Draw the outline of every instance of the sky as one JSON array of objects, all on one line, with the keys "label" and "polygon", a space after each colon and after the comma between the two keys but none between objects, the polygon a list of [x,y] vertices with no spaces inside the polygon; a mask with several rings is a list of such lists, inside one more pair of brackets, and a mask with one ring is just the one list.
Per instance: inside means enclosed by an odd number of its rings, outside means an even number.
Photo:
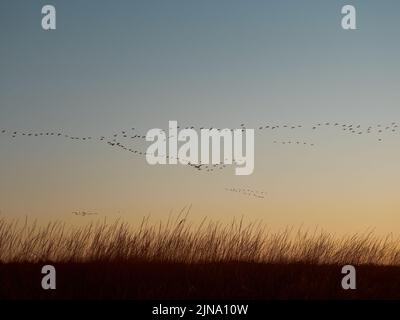
[{"label": "sky", "polygon": [[[205,217],[225,221],[242,216],[249,221],[262,220],[273,229],[303,225],[311,227],[317,226],[333,232],[359,232],[373,227],[377,233],[400,233],[400,200],[398,194],[400,147],[399,132],[377,134],[377,125],[386,126],[400,120],[400,45],[398,39],[400,28],[400,1],[316,1],[207,0],[133,1],[39,1],[1,0],[0,8],[0,129],[22,132],[54,132],[83,137],[111,136],[133,128],[144,135],[150,128],[167,128],[170,119],[183,126],[240,128],[240,124],[256,129],[254,174],[247,176],[234,176],[234,168],[211,172],[200,172],[184,166],[149,166],[144,158],[112,147],[96,139],[84,142],[54,137],[35,137],[0,135],[0,215],[15,218],[27,216],[45,221],[54,219],[82,223],[90,219],[119,217],[133,223],[148,215],[155,219],[164,219],[186,206],[192,205],[190,215],[195,220]],[[44,32],[41,27],[41,7],[47,4],[55,5],[57,15],[57,30]],[[341,28],[341,7],[346,4],[353,4],[357,11],[357,30],[346,31]],[[225,188],[248,188],[266,192],[266,198],[258,199],[229,191]],[[332,127],[332,123],[362,125],[364,135],[350,134]],[[98,213],[97,217],[76,217],[72,211],[89,211]],[[279,130],[256,130],[265,125],[280,125]],[[306,141],[308,145],[282,144],[283,141]],[[303,127],[292,130],[281,128],[285,124]],[[135,140],[133,146],[143,150],[145,144]],[[313,125],[331,123],[314,131]],[[373,133],[365,134],[367,126],[373,126]]]}]

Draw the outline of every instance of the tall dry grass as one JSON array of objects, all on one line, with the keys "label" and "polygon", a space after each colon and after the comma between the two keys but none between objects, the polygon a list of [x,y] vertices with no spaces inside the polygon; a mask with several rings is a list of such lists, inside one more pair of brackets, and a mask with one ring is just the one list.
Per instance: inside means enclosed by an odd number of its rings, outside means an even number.
[{"label": "tall dry grass", "polygon": [[43,261],[66,262],[111,261],[132,260],[196,263],[197,262],[239,261],[273,263],[346,264],[369,264],[400,265],[400,241],[390,236],[383,238],[377,237],[373,233],[357,234],[350,236],[336,237],[320,230],[311,231],[288,228],[280,232],[269,232],[262,223],[245,223],[241,220],[234,220],[229,225],[204,219],[198,226],[187,222],[187,215],[181,215],[174,219],[170,218],[164,223],[151,224],[148,218],[144,218],[139,226],[133,227],[122,221],[111,223],[104,222],[91,223],[83,227],[68,226],[60,222],[51,222],[44,226],[40,226],[35,222],[0,219],[0,262],[34,262]]}]

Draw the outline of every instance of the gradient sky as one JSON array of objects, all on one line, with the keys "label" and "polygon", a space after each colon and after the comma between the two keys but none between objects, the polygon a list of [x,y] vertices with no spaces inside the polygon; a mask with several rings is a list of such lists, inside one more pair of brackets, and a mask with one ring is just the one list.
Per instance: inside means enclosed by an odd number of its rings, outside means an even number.
[{"label": "gradient sky", "polygon": [[[120,217],[129,221],[136,221],[149,213],[157,220],[192,203],[192,218],[207,217],[224,220],[243,215],[248,220],[261,219],[274,229],[290,225],[319,226],[335,232],[356,232],[375,227],[378,233],[400,233],[400,199],[397,194],[400,177],[400,133],[387,135],[380,144],[375,136],[354,136],[327,128],[316,132],[310,129],[317,122],[338,122],[366,126],[400,121],[400,42],[400,1],[310,1],[199,0],[139,1],[37,1],[1,0],[0,8],[0,128],[36,132],[56,131],[79,136],[111,135],[133,127],[143,133],[154,127],[166,128],[169,120],[177,120],[182,125],[211,126],[237,128],[243,122],[249,129],[268,124],[302,124],[304,129],[256,133],[255,173],[249,177],[235,176],[233,168],[216,173],[202,173],[183,166],[149,166],[144,159],[110,147],[97,141],[83,142],[52,138],[36,138],[0,136],[0,214],[18,218],[27,215],[44,220],[57,219],[79,223],[86,218],[74,217],[70,212],[78,210],[97,211],[100,217]],[[57,31],[44,32],[41,28],[41,7],[52,3],[57,9]],[[357,31],[344,31],[341,27],[341,6],[352,3],[357,9]],[[266,199],[255,199],[224,191],[226,187],[251,188],[268,192]],[[272,144],[274,140],[287,139],[314,142],[314,147]]]}]

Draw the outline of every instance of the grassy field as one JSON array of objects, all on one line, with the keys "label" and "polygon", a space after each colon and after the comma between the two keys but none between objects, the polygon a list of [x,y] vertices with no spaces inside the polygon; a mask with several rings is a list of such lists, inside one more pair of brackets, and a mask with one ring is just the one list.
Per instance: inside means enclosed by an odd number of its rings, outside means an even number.
[{"label": "grassy field", "polygon": [[[392,237],[380,238],[368,233],[337,238],[325,232],[287,229],[280,232],[270,232],[260,223],[245,223],[240,220],[227,225],[206,220],[197,225],[188,224],[186,215],[181,215],[162,224],[150,224],[146,217],[137,228],[120,221],[110,224],[105,222],[89,224],[83,227],[73,227],[56,221],[43,227],[27,220],[23,222],[0,219],[0,299],[50,298],[59,299],[71,298],[88,299],[262,299],[400,299],[400,242]],[[341,267],[346,264],[357,265],[357,290],[342,290],[341,285]],[[45,264],[53,264],[57,271],[57,290],[42,290],[40,285],[42,276],[41,267]]]}]

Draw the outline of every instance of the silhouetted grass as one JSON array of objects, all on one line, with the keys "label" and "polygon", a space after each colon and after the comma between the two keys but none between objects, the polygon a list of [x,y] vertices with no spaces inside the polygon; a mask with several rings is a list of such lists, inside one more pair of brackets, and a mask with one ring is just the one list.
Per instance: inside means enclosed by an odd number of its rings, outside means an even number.
[{"label": "silhouetted grass", "polygon": [[[166,299],[212,299],[216,298],[269,299],[283,299],[400,298],[398,283],[400,279],[400,242],[391,236],[380,238],[371,233],[340,237],[318,230],[313,231],[288,229],[278,232],[270,232],[260,223],[245,223],[241,220],[235,220],[228,224],[204,220],[198,225],[187,223],[187,215],[180,214],[176,219],[169,218],[165,223],[151,224],[148,218],[143,219],[141,225],[134,227],[121,221],[109,224],[105,222],[91,223],[83,227],[69,226],[60,222],[52,222],[45,226],[40,226],[34,222],[0,219],[0,298],[77,298]],[[41,267],[49,262],[57,267],[57,290],[43,291],[40,286]],[[341,265],[350,264],[357,266],[357,290],[344,291],[341,287]]]},{"label": "silhouetted grass", "polygon": [[203,220],[199,225],[195,226],[187,222],[187,216],[179,216],[162,223],[150,225],[148,218],[144,218],[139,226],[135,228],[126,223],[119,221],[109,224],[105,222],[91,223],[83,227],[68,226],[60,222],[51,222],[44,226],[38,226],[36,222],[29,223],[27,219],[22,223],[15,220],[0,219],[0,262],[35,262],[42,261],[65,262],[78,262],[128,260],[193,263],[206,262],[235,261],[265,263],[289,263],[328,264],[367,264],[400,265],[400,241],[390,236],[383,238],[377,237],[372,232],[340,237],[336,237],[319,229],[314,231],[286,229],[279,232],[268,231],[261,223],[245,223],[241,220],[225,225],[219,222]]}]

